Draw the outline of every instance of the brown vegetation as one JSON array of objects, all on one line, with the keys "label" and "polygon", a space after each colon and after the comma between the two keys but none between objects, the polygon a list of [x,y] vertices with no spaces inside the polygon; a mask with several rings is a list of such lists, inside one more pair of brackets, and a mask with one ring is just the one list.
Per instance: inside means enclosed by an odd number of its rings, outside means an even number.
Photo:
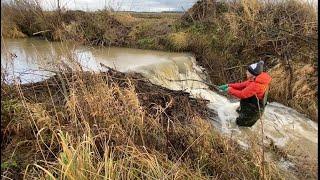
[{"label": "brown vegetation", "polygon": [[137,74],[124,74],[110,69],[107,73],[94,74],[89,72],[63,72],[45,81],[32,84],[10,86],[3,84],[1,91],[2,95],[1,106],[2,125],[1,130],[2,135],[1,148],[3,177],[28,178],[46,178],[53,177],[65,179],[82,178],[88,179],[106,177],[114,179],[151,178],[205,179],[210,178],[222,179],[239,178],[257,179],[263,175],[267,177],[279,177],[277,170],[270,164],[266,164],[262,173],[261,167],[259,146],[253,145],[252,151],[243,150],[232,140],[220,136],[215,130],[210,123],[203,119],[216,114],[207,109],[205,101],[190,98],[188,93],[169,90],[152,84]]},{"label": "brown vegetation", "polygon": [[313,65],[301,63],[297,63],[292,67],[293,71],[293,77],[291,86],[290,84],[290,78],[284,66],[280,64],[271,69],[270,73],[274,80],[271,84],[270,91],[271,96],[269,97],[273,100],[279,100],[301,112],[304,112],[310,116],[315,120],[318,121],[317,116],[318,118],[318,108],[317,99],[313,99],[317,96],[318,83],[317,76],[317,71]]}]

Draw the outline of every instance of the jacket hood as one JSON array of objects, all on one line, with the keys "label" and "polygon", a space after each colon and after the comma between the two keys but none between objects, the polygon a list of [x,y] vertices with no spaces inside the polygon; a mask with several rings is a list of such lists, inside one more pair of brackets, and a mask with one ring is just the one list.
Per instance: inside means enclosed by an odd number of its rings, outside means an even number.
[{"label": "jacket hood", "polygon": [[271,82],[272,78],[271,77],[268,73],[264,72],[263,72],[255,78],[255,82],[260,83],[258,84],[263,84],[267,85]]}]

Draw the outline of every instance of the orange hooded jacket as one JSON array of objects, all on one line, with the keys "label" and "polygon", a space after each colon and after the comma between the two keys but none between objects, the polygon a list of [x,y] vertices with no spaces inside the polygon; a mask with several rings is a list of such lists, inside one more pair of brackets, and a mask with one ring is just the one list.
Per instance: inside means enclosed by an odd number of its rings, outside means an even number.
[{"label": "orange hooded jacket", "polygon": [[272,79],[270,75],[265,72],[262,72],[262,73],[252,80],[252,79],[239,83],[234,83],[228,84],[228,92],[229,94],[241,99],[245,99],[257,95],[258,99],[262,100],[266,91],[267,90]]}]

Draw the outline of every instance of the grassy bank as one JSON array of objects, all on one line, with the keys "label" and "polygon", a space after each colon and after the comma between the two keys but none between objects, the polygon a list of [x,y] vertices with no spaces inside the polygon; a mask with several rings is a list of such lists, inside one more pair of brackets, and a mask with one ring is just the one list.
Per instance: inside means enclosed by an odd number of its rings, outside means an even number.
[{"label": "grassy bank", "polygon": [[[212,82],[216,84],[242,80],[245,74],[246,65],[260,59],[265,60],[267,69],[273,77],[270,94],[270,101],[277,101],[294,108],[316,121],[318,116],[317,105],[317,77],[318,69],[317,59],[318,39],[317,35],[318,27],[316,11],[314,7],[296,0],[287,0],[276,3],[256,1],[217,2],[210,0],[200,0],[187,12],[183,14],[167,13],[138,13],[99,11],[95,12],[71,11],[61,11],[45,12],[38,6],[27,1],[2,6],[2,36],[12,38],[37,36],[51,40],[75,40],[89,45],[118,46],[147,49],[153,49],[171,51],[186,51],[195,53],[198,62],[205,68]],[[303,67],[308,68],[307,73],[300,73]]]}]

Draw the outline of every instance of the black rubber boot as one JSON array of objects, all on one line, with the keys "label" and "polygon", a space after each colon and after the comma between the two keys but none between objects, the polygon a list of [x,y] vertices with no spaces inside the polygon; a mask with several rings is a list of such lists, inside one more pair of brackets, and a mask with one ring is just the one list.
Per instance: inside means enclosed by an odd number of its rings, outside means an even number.
[{"label": "black rubber boot", "polygon": [[250,127],[254,125],[257,121],[259,118],[259,116],[253,116],[249,117],[241,113],[237,119],[236,120],[236,124],[239,126]]}]

